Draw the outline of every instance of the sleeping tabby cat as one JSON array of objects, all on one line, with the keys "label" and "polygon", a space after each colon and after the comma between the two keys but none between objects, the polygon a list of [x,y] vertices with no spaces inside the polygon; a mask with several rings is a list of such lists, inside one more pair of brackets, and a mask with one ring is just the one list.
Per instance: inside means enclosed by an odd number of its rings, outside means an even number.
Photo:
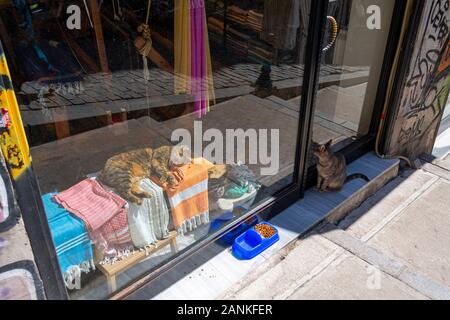
[{"label": "sleeping tabby cat", "polygon": [[318,159],[317,168],[318,176],[316,188],[319,192],[332,191],[340,191],[345,183],[355,179],[360,178],[368,182],[369,180],[367,176],[358,173],[347,176],[345,157],[339,153],[334,153],[331,149],[332,139],[325,144],[318,144],[313,141],[313,153]]},{"label": "sleeping tabby cat", "polygon": [[99,175],[98,180],[108,186],[112,187],[121,197],[130,202],[140,205],[142,202],[142,198],[148,198],[152,196],[140,188],[140,181],[145,178],[156,177],[160,180],[161,184],[177,185],[183,178],[182,171],[177,169],[178,166],[192,162],[191,161],[189,148],[184,146],[163,146],[155,149],[149,148],[138,149],[126,152],[116,155],[108,159],[103,169]]}]

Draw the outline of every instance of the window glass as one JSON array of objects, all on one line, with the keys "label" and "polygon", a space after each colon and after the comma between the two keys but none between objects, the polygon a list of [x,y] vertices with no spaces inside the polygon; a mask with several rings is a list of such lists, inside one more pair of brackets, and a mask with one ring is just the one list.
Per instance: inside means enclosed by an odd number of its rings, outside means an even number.
[{"label": "window glass", "polygon": [[122,288],[196,242],[232,222],[250,209],[292,184],[298,124],[299,97],[302,84],[304,57],[310,1],[288,0],[229,1],[223,0],[107,0],[13,0],[0,2],[0,34],[10,68],[23,122],[31,149],[33,163],[59,262],[69,294],[74,299],[104,298]]},{"label": "window glass", "polygon": [[[320,79],[316,102],[313,131],[313,139],[316,143],[323,144],[331,140],[331,144],[335,150],[339,150],[348,145],[353,141],[368,134],[371,122],[380,75],[395,2],[390,0],[330,0],[328,4],[327,31],[325,35],[320,72]],[[328,72],[330,76],[323,76]]]}]

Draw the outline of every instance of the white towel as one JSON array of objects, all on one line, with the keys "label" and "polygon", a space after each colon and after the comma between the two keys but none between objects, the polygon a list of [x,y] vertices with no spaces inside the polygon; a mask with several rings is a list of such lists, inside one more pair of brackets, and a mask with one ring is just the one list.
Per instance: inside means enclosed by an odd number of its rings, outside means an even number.
[{"label": "white towel", "polygon": [[152,197],[143,199],[142,205],[129,204],[128,217],[129,226],[132,240],[134,245],[139,248],[155,243],[159,240],[167,238],[169,234],[168,226],[169,224],[169,211],[164,196],[164,190],[149,179],[143,179],[140,184],[141,188],[152,195]]}]

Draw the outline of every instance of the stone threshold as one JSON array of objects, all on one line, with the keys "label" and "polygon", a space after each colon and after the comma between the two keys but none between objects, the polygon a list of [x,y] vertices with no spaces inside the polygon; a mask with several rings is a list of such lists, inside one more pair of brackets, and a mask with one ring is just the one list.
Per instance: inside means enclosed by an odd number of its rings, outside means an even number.
[{"label": "stone threshold", "polygon": [[335,223],[344,218],[346,214],[356,208],[366,199],[372,195],[389,181],[398,175],[399,163],[397,159],[392,160],[380,159],[373,153],[368,153],[348,165],[348,174],[357,173],[365,174],[371,181],[367,182],[359,179],[348,182],[340,192],[332,193],[320,193],[310,190],[305,193],[305,197],[294,204],[269,221],[279,229],[280,240],[261,254],[251,260],[238,260],[232,255],[230,247],[225,248],[216,243],[210,244],[204,249],[198,252],[129,297],[131,299],[167,299],[180,300],[193,299],[197,300],[221,298],[226,291],[250,274],[258,267],[320,223],[324,221]]}]

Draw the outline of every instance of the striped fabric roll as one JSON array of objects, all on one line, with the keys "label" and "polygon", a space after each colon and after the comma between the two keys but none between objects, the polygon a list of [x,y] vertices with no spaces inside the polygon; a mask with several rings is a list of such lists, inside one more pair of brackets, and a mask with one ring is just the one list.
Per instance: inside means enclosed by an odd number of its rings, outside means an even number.
[{"label": "striped fabric roll", "polygon": [[89,230],[95,231],[121,211],[126,204],[126,201],[117,195],[104,189],[95,179],[86,179],[55,196],[55,200],[61,204],[65,209],[82,219],[86,224]]},{"label": "striped fabric roll", "polygon": [[141,205],[129,203],[128,219],[131,236],[134,244],[138,248],[147,246],[168,237],[169,233],[168,224],[169,226],[169,211],[164,196],[164,190],[149,179],[143,179],[140,183],[141,188],[145,191],[151,194],[151,198],[145,198]]},{"label": "striped fabric roll", "polygon": [[180,234],[191,231],[201,225],[209,222],[208,184],[208,174],[206,166],[201,164],[192,163],[181,167],[180,169],[184,175],[184,179],[176,188],[165,188],[171,209],[174,226]]},{"label": "striped fabric roll", "polygon": [[62,207],[57,204],[53,199],[54,194],[45,194],[42,198],[50,229],[60,267],[67,285],[71,282],[67,280],[72,278],[72,272],[79,274],[82,272],[88,272],[95,269],[91,242],[84,224],[82,220],[72,215]]},{"label": "striped fabric roll", "polygon": [[126,201],[112,192],[103,188],[95,179],[85,179],[72,187],[54,196],[54,199],[59,203],[67,210],[82,220],[85,224],[91,238],[94,242],[98,250],[106,256],[116,256],[129,249],[132,245],[131,237],[128,222],[127,212],[125,208]]}]

